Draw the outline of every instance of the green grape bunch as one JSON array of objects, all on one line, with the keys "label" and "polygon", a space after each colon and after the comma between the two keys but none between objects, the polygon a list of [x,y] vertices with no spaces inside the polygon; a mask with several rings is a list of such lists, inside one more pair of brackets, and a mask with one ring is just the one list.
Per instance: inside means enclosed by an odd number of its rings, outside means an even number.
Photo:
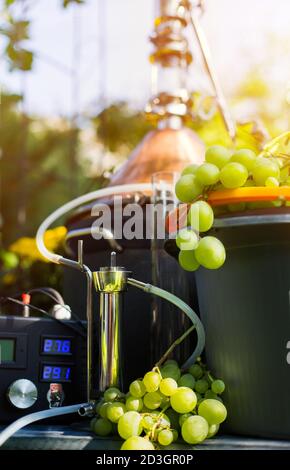
[{"label": "green grape bunch", "polygon": [[[176,233],[176,244],[180,251],[178,257],[180,266],[187,271],[195,271],[201,266],[208,269],[217,269],[223,266],[226,259],[226,252],[222,242],[215,237],[207,235],[201,236],[212,228],[214,220],[214,211],[207,201],[208,193],[217,190],[230,190],[244,187],[255,186],[272,188],[282,186],[290,186],[290,155],[281,152],[276,155],[265,149],[258,157],[252,149],[240,149],[233,152],[222,146],[216,145],[208,148],[205,154],[205,162],[200,165],[191,165],[185,168],[175,186],[176,195],[179,200],[188,205],[188,212],[185,226]],[[268,207],[280,207],[284,201],[275,201],[229,204],[226,209],[231,212]],[[290,204],[284,200],[285,206]],[[225,208],[219,208],[223,213]]]},{"label": "green grape bunch", "polygon": [[225,383],[220,379],[215,379],[199,358],[196,363],[187,370],[181,370],[176,360],[168,360],[162,365],[156,366],[143,377],[133,381],[130,385],[128,393],[124,394],[116,387],[109,387],[95,406],[96,415],[91,421],[91,430],[98,436],[103,438],[114,435],[118,435],[122,439],[121,450],[152,450],[166,448],[179,439],[190,445],[198,444],[212,437],[218,432],[220,424],[226,420],[227,412],[220,395],[225,391]]}]

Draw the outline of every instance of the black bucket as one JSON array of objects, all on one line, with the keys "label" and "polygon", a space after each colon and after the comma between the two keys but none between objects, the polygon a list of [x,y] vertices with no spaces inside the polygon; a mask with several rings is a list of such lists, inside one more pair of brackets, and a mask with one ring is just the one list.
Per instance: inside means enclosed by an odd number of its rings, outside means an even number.
[{"label": "black bucket", "polygon": [[227,432],[273,438],[290,438],[290,317],[289,300],[290,278],[290,209],[286,208],[267,213],[243,214],[216,219],[214,228],[208,233],[217,237],[224,243],[227,253],[227,258],[223,267],[215,271],[200,268],[196,273],[196,280],[200,313],[206,332],[206,357],[208,365],[215,376],[223,378],[227,386],[224,398],[228,411],[228,418],[224,428]]}]

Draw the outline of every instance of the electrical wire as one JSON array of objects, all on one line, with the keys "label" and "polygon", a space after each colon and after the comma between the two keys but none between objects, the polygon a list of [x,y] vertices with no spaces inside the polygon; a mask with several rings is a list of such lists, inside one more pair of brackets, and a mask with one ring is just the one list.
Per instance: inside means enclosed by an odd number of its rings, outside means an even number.
[{"label": "electrical wire", "polygon": [[50,287],[36,287],[38,288],[34,288],[27,291],[28,294],[38,293],[43,293],[52,299],[56,301],[56,303],[57,303],[64,306],[65,304],[64,300],[60,293],[55,289]]},{"label": "electrical wire", "polygon": [[6,297],[1,297],[0,299],[0,303],[5,303],[6,301],[30,308],[30,309],[41,313],[51,319],[66,327],[71,329],[72,330],[76,333],[83,337],[87,337],[85,332],[81,332],[79,329],[74,327],[70,324],[61,320],[51,316],[51,314],[44,310],[31,304],[26,304],[23,302],[14,298],[8,296]]},{"label": "electrical wire", "polygon": [[[27,291],[28,294],[39,293],[37,292],[42,293],[46,295],[53,300],[58,304],[60,304],[62,308],[64,308],[68,311],[69,311],[73,319],[75,319],[76,323],[86,332],[86,330],[87,330],[85,325],[78,316],[70,310],[69,306],[65,305],[64,300],[60,293],[55,289],[48,287],[41,287],[39,288],[34,288]],[[16,298],[21,296],[23,292],[18,291],[9,298]],[[46,312],[49,317],[55,319],[47,312]],[[4,295],[1,299],[5,299]]]},{"label": "electrical wire", "polygon": [[70,312],[71,315],[75,320],[80,327],[86,331],[86,328],[80,318],[74,313],[70,310],[69,306],[65,305],[64,300],[60,293],[54,289],[49,287],[44,287],[42,288],[35,288],[28,291],[26,292],[29,294],[34,293],[38,293],[36,292],[42,293],[46,295],[53,300],[63,308]]}]

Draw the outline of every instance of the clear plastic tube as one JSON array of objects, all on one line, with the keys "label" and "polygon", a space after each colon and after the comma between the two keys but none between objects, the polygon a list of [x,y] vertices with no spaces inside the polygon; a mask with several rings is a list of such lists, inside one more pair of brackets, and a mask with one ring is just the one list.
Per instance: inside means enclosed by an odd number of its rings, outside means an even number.
[{"label": "clear plastic tube", "polygon": [[128,283],[143,290],[148,293],[158,296],[172,303],[187,315],[190,319],[195,327],[197,334],[197,344],[195,349],[190,357],[186,361],[182,366],[182,368],[187,368],[191,366],[201,354],[205,346],[205,333],[204,328],[198,316],[191,307],[176,296],[162,289],[147,283],[142,282],[128,277]]},{"label": "clear plastic tube", "polygon": [[81,205],[96,199],[124,193],[152,191],[151,183],[139,183],[137,184],[133,184],[114,186],[101,189],[88,193],[72,200],[67,203],[56,210],[43,221],[38,230],[36,236],[36,241],[38,249],[43,256],[52,262],[59,264],[62,257],[59,255],[48,250],[44,242],[44,235],[46,230],[58,219],[70,211]]},{"label": "clear plastic tube", "polygon": [[86,406],[86,404],[77,404],[74,405],[45,410],[38,412],[29,414],[17,420],[3,430],[0,434],[0,447],[14,434],[19,430],[31,423],[44,419],[52,417],[64,415],[74,413],[78,413],[79,409]]}]

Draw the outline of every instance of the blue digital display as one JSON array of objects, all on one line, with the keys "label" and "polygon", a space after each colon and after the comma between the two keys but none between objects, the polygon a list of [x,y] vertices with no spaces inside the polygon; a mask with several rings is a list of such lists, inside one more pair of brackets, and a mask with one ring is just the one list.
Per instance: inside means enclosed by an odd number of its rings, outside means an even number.
[{"label": "blue digital display", "polygon": [[47,381],[53,381],[55,380],[63,382],[69,382],[71,379],[71,367],[69,366],[46,365],[45,365],[43,366],[42,375],[42,380]]},{"label": "blue digital display", "polygon": [[49,354],[57,355],[58,354],[62,355],[71,354],[71,340],[69,339],[63,339],[45,338],[43,342],[43,349],[42,353]]}]

